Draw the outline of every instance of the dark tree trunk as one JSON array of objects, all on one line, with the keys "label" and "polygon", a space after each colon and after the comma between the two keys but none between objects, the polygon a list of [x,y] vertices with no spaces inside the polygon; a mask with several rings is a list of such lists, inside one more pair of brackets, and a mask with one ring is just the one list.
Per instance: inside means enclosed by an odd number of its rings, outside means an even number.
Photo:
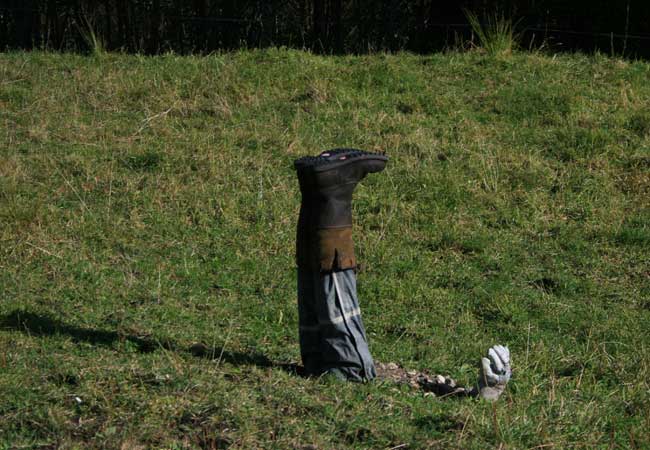
[{"label": "dark tree trunk", "polygon": [[426,0],[418,0],[416,12],[417,16],[415,19],[416,21],[416,35],[414,40],[415,46],[416,51],[422,52],[425,51],[427,39],[426,40],[427,31],[426,27],[427,19],[427,15],[425,11],[425,4]]},{"label": "dark tree trunk", "polygon": [[105,44],[107,49],[113,49],[114,43],[114,37],[112,33],[112,18],[113,14],[112,1],[106,0],[104,4],[104,31],[103,36]]},{"label": "dark tree trunk", "polygon": [[326,43],[327,28],[326,17],[326,0],[313,0],[312,29],[313,36],[312,37],[313,46],[316,51],[320,51],[324,50]]},{"label": "dark tree trunk", "polygon": [[132,49],[131,46],[131,41],[128,30],[130,29],[129,23],[128,10],[128,0],[117,0],[118,9],[118,13],[117,17],[118,19],[119,37],[122,45],[128,49]]},{"label": "dark tree trunk", "polygon": [[9,3],[13,10],[14,21],[15,25],[15,40],[20,48],[31,49],[33,45],[34,33],[33,27],[34,23],[34,18],[36,5],[34,0],[22,0]]},{"label": "dark tree trunk", "polygon": [[342,15],[342,0],[331,0],[331,31],[332,37],[330,41],[333,47],[333,50],[337,53],[343,53],[343,38]]},{"label": "dark tree trunk", "polygon": [[208,9],[206,0],[193,0],[193,10],[190,15],[195,19],[191,28],[192,36],[192,42],[191,47],[194,47],[196,50],[203,51],[207,50],[208,37],[211,31],[215,26],[221,26],[221,24],[216,24],[200,19],[208,17]]},{"label": "dark tree trunk", "polygon": [[161,37],[162,15],[162,11],[161,7],[160,0],[153,0],[152,7],[150,22],[150,32],[149,32],[147,48],[149,53],[156,53],[160,50],[161,44]]}]

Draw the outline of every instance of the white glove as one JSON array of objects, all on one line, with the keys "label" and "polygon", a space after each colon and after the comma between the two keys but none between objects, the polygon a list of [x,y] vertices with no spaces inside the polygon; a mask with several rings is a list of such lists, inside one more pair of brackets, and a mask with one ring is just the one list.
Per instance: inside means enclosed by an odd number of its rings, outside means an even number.
[{"label": "white glove", "polygon": [[481,361],[481,368],[479,372],[478,389],[478,393],[481,398],[493,401],[498,399],[505,389],[506,385],[511,378],[510,353],[506,346],[496,345],[488,350],[488,357],[483,357]]}]

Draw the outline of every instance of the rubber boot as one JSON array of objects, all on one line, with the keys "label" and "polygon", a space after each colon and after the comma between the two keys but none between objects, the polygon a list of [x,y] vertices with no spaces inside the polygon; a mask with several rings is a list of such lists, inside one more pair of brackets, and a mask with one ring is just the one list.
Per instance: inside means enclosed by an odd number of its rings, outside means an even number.
[{"label": "rubber boot", "polygon": [[357,267],[352,238],[352,196],[357,185],[367,174],[383,171],[388,159],[385,155],[353,149],[334,149],[322,153],[316,157],[303,157],[294,162],[298,177],[302,198],[297,231],[296,250],[297,263],[299,267],[308,268],[324,272],[347,269]]}]

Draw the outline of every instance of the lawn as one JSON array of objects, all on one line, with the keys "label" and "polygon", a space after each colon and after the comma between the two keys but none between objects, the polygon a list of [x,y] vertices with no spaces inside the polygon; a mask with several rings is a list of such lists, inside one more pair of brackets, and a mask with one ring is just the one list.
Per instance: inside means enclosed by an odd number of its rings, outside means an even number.
[{"label": "lawn", "polygon": [[[203,57],[0,53],[0,448],[295,448],[302,449],[375,448],[650,448],[650,64],[596,55],[546,55],[531,52],[495,57],[478,51],[417,55],[319,56],[300,51],[275,49],[242,51]],[[294,240],[300,197],[291,161],[338,145],[387,152],[391,159],[384,173],[366,178],[355,194],[354,208],[360,300],[372,352],[377,360],[452,376],[463,384],[475,381],[479,358],[495,342],[510,346],[514,376],[504,396],[495,404],[473,399],[440,399],[391,383],[347,384],[328,379],[303,379],[291,367],[299,361]]]}]

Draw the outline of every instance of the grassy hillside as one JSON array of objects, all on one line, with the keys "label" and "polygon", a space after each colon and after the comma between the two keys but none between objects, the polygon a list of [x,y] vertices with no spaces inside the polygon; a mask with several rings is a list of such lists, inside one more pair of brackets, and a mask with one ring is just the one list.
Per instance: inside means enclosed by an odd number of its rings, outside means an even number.
[{"label": "grassy hillside", "polygon": [[[406,54],[324,58],[297,51],[269,50],[200,57],[79,56],[39,53],[0,54],[0,448],[345,448],[642,448],[650,445],[650,65],[601,57],[518,54],[502,59],[475,52],[415,56]],[[299,360],[293,247],[299,200],[292,159],[342,145],[386,151],[392,160],[384,173],[366,179],[355,193],[356,241],[360,262],[359,293],[374,358],[451,376],[465,383],[474,381],[478,359],[492,343],[508,344],[513,352],[514,379],[497,405],[474,400],[442,400],[381,382],[363,385],[299,378],[289,368]]]}]

